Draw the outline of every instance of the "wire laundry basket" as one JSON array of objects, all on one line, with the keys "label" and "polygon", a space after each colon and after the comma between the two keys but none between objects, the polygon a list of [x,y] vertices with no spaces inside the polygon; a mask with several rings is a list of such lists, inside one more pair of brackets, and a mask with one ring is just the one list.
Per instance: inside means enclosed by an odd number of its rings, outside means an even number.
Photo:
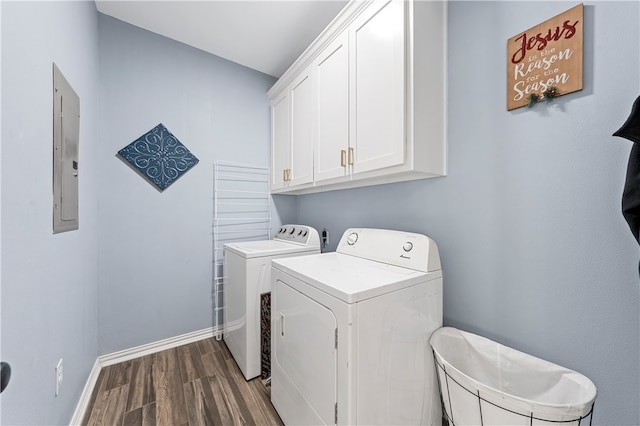
[{"label": "wire laundry basket", "polygon": [[433,350],[444,417],[454,426],[469,425],[548,426],[552,425],[575,426],[591,424],[597,388],[588,378],[576,372],[497,343],[483,337],[445,326],[433,333],[430,342]]}]

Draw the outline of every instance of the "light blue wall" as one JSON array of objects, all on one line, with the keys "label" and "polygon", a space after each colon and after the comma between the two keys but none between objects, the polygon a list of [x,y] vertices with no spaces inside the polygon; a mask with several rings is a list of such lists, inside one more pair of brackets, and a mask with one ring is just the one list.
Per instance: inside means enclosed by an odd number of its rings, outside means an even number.
[{"label": "light blue wall", "polygon": [[584,90],[555,100],[552,104],[506,112],[506,39],[574,6],[576,2],[449,2],[448,57],[448,123],[449,175],[443,178],[302,196],[297,197],[297,221],[329,230],[333,250],[346,227],[365,226],[415,231],[431,236],[439,245],[444,273],[444,323],[471,331],[584,373],[594,381],[599,391],[593,424],[640,425],[640,306],[638,269],[639,249],[619,211],[630,141],[610,136],[628,117],[632,103],[640,93],[639,30],[639,2],[585,2]]},{"label": "light blue wall", "polygon": [[[2,189],[2,273],[2,355],[2,360],[10,362],[13,368],[11,383],[1,396],[2,424],[68,424],[90,371],[98,355],[98,196],[97,83],[98,44],[97,13],[93,2],[2,2]],[[79,200],[79,230],[53,235],[52,230],[52,89],[52,65],[54,61],[80,97]],[[54,397],[54,369],[59,358],[64,358],[64,381],[59,397]]]},{"label": "light blue wall", "polygon": [[[269,163],[269,117],[266,93],[274,79],[97,14],[93,2],[2,2],[1,6],[2,80],[1,210],[2,358],[15,368],[11,384],[1,397],[1,424],[67,424],[96,356],[211,326],[211,266],[212,166],[215,160]],[[594,424],[640,425],[640,304],[637,268],[639,250],[620,214],[620,199],[630,142],[610,136],[627,117],[633,100],[640,93],[639,2],[585,2],[585,90],[556,99],[553,104],[507,112],[505,106],[505,45],[508,38],[573,6],[574,2],[454,2],[449,3],[449,177],[297,197],[274,196],[276,221],[305,223],[330,230],[332,250],[346,227],[361,226],[401,229],[428,234],[439,243],[445,276],[445,323],[478,333],[587,374],[599,389]],[[51,235],[51,63],[55,61],[81,98],[80,183],[80,231]],[[115,157],[116,151],[161,121],[199,157],[201,163],[161,195]],[[59,398],[53,398],[55,362],[65,359],[65,381]]]},{"label": "light blue wall", "polygon": [[[213,166],[216,160],[265,165],[270,162],[270,117],[267,91],[276,79],[140,29],[101,14],[99,20],[100,117],[99,134],[101,167],[100,190],[100,352],[104,354],[210,327],[212,323],[211,296],[212,268]],[[161,194],[115,156],[118,150],[161,122],[201,161]],[[288,203],[284,208],[294,215],[295,203]]]}]

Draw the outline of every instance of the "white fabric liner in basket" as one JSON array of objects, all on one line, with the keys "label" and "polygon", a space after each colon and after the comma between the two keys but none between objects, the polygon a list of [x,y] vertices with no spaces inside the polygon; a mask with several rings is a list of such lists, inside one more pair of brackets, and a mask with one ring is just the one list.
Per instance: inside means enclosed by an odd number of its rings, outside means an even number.
[{"label": "white fabric liner in basket", "polygon": [[586,377],[576,372],[505,346],[486,338],[450,327],[443,327],[433,333],[430,342],[434,351],[444,408],[448,417],[455,425],[471,424],[520,425],[540,425],[579,421],[591,414],[596,396],[596,386]]}]

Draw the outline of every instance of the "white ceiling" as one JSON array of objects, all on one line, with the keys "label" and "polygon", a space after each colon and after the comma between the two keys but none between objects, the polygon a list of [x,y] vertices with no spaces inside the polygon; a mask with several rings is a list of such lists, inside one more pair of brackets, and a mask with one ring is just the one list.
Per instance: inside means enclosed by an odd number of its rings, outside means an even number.
[{"label": "white ceiling", "polygon": [[346,4],[346,0],[197,0],[138,0],[95,0],[98,11],[141,28],[167,37],[275,77],[280,77],[286,70]]}]

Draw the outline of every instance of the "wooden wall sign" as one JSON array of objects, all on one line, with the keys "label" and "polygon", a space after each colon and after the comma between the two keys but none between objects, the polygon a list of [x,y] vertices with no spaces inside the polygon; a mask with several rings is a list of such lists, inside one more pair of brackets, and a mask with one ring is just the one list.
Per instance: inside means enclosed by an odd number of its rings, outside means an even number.
[{"label": "wooden wall sign", "polygon": [[[552,99],[557,96],[577,91],[582,89],[583,39],[583,4],[580,4],[556,16],[509,39],[507,45],[507,109],[511,110],[531,104],[533,95],[533,102]],[[545,91],[555,86],[558,91],[554,94],[548,92],[545,100]]]}]

